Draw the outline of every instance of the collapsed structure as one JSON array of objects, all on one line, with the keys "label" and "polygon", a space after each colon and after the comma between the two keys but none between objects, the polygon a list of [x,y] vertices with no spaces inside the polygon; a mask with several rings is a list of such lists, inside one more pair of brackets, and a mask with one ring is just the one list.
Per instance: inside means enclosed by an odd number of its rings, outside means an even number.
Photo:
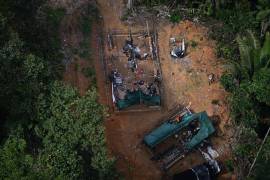
[{"label": "collapsed structure", "polygon": [[110,49],[111,56],[108,62],[107,61],[107,66],[111,83],[112,95],[112,100],[117,110],[121,110],[126,109],[135,105],[151,107],[159,107],[161,104],[161,93],[160,89],[161,81],[161,74],[157,51],[156,41],[154,33],[150,34],[143,31],[138,33],[131,33],[125,34],[114,32],[115,33],[110,32],[108,36],[108,42]]}]

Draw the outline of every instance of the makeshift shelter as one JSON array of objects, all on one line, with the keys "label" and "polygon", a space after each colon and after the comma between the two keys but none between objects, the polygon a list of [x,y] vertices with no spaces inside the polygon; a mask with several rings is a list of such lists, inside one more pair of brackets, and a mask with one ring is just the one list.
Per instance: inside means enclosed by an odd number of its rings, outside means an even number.
[{"label": "makeshift shelter", "polygon": [[199,121],[200,126],[199,127],[199,131],[194,135],[190,141],[184,143],[184,145],[185,149],[190,150],[200,143],[215,131],[215,130],[211,122],[208,117],[206,112],[199,112],[201,113],[192,114],[188,113],[184,115],[180,121],[175,121],[171,119],[170,119],[165,122],[160,126],[144,137],[144,142],[147,146],[151,148],[151,149],[156,147],[157,145],[165,140],[169,137],[179,132],[184,128],[188,126],[192,121]]},{"label": "makeshift shelter", "polygon": [[125,99],[116,101],[116,104],[119,110],[129,107],[133,105],[142,103],[148,106],[160,106],[161,102],[160,96],[156,95],[153,96],[144,94],[141,90],[136,90],[138,91],[131,92],[127,92]]}]

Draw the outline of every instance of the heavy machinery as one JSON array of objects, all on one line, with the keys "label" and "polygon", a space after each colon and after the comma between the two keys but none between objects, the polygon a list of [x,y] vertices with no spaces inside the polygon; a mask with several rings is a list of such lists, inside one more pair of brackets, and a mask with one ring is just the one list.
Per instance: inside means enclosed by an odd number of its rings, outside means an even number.
[{"label": "heavy machinery", "polygon": [[[199,145],[213,133],[216,132],[206,112],[192,113],[188,108],[184,108],[184,109],[176,112],[171,115],[159,126],[153,130],[144,137],[143,142],[151,151],[153,154],[152,160],[155,160],[160,162],[163,169],[166,170],[173,166],[176,162],[185,157],[186,154],[195,148]],[[158,147],[165,143],[170,140],[171,146],[160,151]]]}]

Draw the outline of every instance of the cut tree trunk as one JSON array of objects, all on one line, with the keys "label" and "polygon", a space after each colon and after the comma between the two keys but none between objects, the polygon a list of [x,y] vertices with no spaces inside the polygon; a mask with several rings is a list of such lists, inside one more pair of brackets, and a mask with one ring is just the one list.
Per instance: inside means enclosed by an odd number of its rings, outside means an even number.
[{"label": "cut tree trunk", "polygon": [[216,16],[216,0],[211,0],[213,12],[213,16]]}]

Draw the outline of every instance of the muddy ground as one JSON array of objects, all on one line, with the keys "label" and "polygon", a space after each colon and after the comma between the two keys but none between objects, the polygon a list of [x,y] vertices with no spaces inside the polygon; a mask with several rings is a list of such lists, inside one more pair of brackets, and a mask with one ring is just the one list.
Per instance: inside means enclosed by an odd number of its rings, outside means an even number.
[{"label": "muddy ground", "polygon": [[[207,38],[207,28],[195,23],[188,21],[184,21],[176,25],[167,22],[163,22],[156,24],[158,31],[159,53],[162,71],[163,83],[165,90],[163,96],[164,105],[161,111],[145,112],[114,113],[110,111],[111,115],[105,122],[107,142],[111,155],[115,157],[117,161],[117,168],[122,175],[127,179],[136,179],[140,180],[147,179],[169,179],[171,175],[191,167],[204,161],[198,152],[193,152],[184,159],[180,161],[166,174],[150,159],[151,156],[147,149],[141,144],[144,135],[160,123],[162,117],[176,104],[180,104],[185,105],[191,102],[191,109],[196,112],[207,111],[209,116],[217,116],[221,119],[216,123],[217,131],[215,136],[211,138],[215,148],[220,154],[220,160],[223,161],[230,156],[230,140],[231,132],[228,109],[226,102],[226,93],[219,83],[218,80],[222,72],[222,65],[220,60],[216,58],[215,46],[215,42]],[[77,57],[69,63],[67,63],[66,72],[64,76],[65,82],[77,86],[82,96],[88,88],[90,84],[89,80],[81,73],[81,68],[94,66],[96,70],[97,84],[100,96],[99,101],[107,106],[111,106],[112,104],[109,92],[107,88],[108,82],[104,72],[104,67],[100,55],[101,51],[100,46],[100,35],[101,29],[105,32],[116,29],[128,32],[130,26],[134,30],[145,28],[145,24],[133,24],[129,26],[120,20],[124,7],[122,1],[112,0],[98,0],[98,4],[103,23],[93,25],[91,40],[91,61]],[[188,44],[187,56],[180,60],[171,59],[170,50],[169,37],[184,38]],[[67,42],[76,45],[77,41],[82,38],[79,31],[73,24],[71,30],[64,33],[62,39],[68,39]],[[208,76],[211,72],[218,78],[213,84],[209,85],[208,80]],[[75,19],[67,19],[63,24],[63,28]],[[105,42],[104,52],[106,58],[108,48]],[[191,46],[192,40],[196,45]],[[106,33],[102,35],[106,38]]]}]

